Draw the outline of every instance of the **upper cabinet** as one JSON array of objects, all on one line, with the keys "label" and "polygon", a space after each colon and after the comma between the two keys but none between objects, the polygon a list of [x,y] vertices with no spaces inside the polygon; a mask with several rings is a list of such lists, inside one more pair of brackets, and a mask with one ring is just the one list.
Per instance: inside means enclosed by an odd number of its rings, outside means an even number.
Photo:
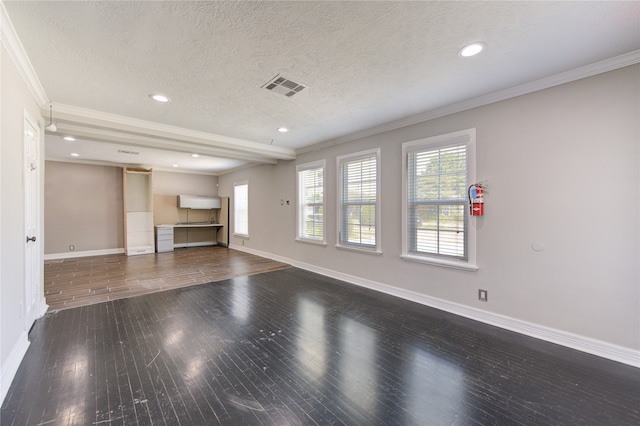
[{"label": "upper cabinet", "polygon": [[124,225],[125,239],[125,255],[133,255],[154,253],[155,249],[153,215],[152,176],[152,170],[139,169],[133,168],[123,168]]}]

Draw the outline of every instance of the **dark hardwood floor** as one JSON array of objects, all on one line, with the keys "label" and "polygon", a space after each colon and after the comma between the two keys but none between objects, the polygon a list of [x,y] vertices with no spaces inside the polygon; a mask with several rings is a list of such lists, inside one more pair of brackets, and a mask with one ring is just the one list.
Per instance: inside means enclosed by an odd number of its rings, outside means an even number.
[{"label": "dark hardwood floor", "polygon": [[640,425],[640,370],[415,304],[291,267],[270,272],[53,312],[36,322],[30,334],[31,345],[1,408],[1,425],[310,425],[314,424],[375,425]]}]

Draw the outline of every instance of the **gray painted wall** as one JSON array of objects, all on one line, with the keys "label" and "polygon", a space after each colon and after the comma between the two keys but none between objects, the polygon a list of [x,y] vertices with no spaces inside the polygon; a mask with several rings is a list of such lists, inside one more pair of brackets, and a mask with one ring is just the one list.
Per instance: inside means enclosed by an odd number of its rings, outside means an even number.
[{"label": "gray painted wall", "polygon": [[[22,308],[25,301],[25,276],[24,271],[25,219],[23,176],[23,122],[25,113],[36,119],[40,119],[40,108],[2,44],[0,62],[0,85],[1,89],[0,106],[2,120],[0,128],[0,306],[0,365],[2,396],[7,392],[5,387],[13,377],[15,368],[28,344],[26,340],[26,321]],[[40,229],[42,229],[42,212],[40,212]],[[40,142],[40,153],[44,148],[43,141]],[[42,158],[39,167],[45,166]],[[41,172],[41,179],[45,178]],[[42,234],[35,237],[41,238]]]},{"label": "gray painted wall", "polygon": [[[636,350],[640,349],[640,248],[639,112],[640,66],[635,65],[545,90],[298,156],[298,160],[237,171],[220,177],[220,195],[232,195],[234,182],[249,180],[250,238],[244,242],[246,247],[334,271],[557,330]],[[477,180],[489,180],[485,217],[477,220],[477,272],[462,271],[401,260],[401,143],[474,127],[477,131]],[[381,147],[381,179],[382,257],[336,249],[336,156]],[[295,241],[295,165],[326,158],[326,190],[327,248]],[[489,303],[477,301],[478,288],[489,290]],[[545,248],[541,253],[531,250],[532,242],[541,242]],[[240,239],[232,237],[231,245],[240,246]],[[291,200],[291,205],[281,206],[280,199]]]}]

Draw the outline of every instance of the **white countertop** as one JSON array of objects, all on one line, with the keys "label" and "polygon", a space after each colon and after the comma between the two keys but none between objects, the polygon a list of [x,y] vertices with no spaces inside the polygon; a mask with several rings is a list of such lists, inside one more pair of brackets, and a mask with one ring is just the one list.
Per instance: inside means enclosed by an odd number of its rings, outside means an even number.
[{"label": "white countertop", "polygon": [[195,223],[189,223],[169,224],[165,224],[155,225],[156,228],[174,228],[197,227],[220,227],[224,226],[222,224],[197,222]]}]

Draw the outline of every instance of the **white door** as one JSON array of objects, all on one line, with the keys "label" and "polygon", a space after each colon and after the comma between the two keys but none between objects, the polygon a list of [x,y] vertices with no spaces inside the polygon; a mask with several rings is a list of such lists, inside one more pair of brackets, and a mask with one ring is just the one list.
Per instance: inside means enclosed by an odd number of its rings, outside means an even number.
[{"label": "white door", "polygon": [[25,115],[24,122],[24,170],[25,234],[25,297],[24,308],[26,320],[26,330],[30,329],[35,320],[39,316],[38,307],[43,287],[40,274],[42,262],[40,249],[42,242],[39,217],[40,207],[40,166],[39,145],[40,131],[35,121]]}]

